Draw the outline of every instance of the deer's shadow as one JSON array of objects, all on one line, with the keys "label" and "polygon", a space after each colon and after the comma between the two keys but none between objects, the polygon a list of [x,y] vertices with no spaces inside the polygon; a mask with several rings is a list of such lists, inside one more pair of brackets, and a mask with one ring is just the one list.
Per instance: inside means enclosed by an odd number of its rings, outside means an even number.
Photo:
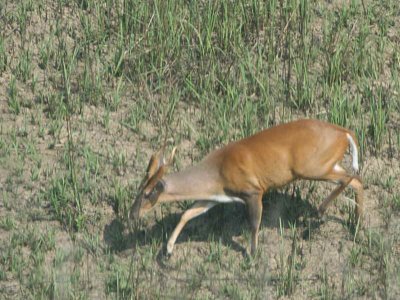
[{"label": "deer's shadow", "polygon": [[[240,244],[234,241],[233,237],[241,236],[249,230],[246,205],[235,203],[233,204],[222,204],[217,206],[206,213],[188,222],[177,239],[176,244],[177,245],[190,241],[203,241],[218,240],[224,245],[247,256],[246,250],[247,244]],[[263,199],[263,214],[261,228],[273,228],[277,229],[281,227],[287,228],[293,223],[302,232],[301,236],[306,239],[310,236],[309,231],[318,230],[322,222],[317,216],[317,209],[306,200],[297,195],[272,191],[267,194]],[[111,251],[118,252],[150,244],[156,241],[161,242],[164,246],[159,255],[165,252],[165,246],[168,238],[179,221],[181,213],[172,213],[165,216],[150,227],[141,226],[141,228],[134,230],[127,230],[127,225],[123,223],[120,219],[116,218],[106,225],[103,232],[104,240]]]}]

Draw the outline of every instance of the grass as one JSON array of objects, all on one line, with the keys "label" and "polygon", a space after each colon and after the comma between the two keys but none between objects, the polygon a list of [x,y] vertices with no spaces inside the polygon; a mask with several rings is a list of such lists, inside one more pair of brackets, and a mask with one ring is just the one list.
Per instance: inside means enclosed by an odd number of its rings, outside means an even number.
[{"label": "grass", "polygon": [[[400,294],[398,286],[399,270],[399,177],[400,115],[399,86],[400,56],[398,11],[400,7],[396,1],[356,0],[341,3],[304,0],[267,1],[245,0],[233,5],[228,1],[92,1],[41,1],[23,0],[0,3],[0,242],[0,294],[7,298],[49,298],[116,299],[175,297],[192,298],[311,298],[397,298]],[[212,149],[279,123],[304,117],[313,117],[351,128],[358,137],[369,227],[360,228],[354,223],[351,205],[345,201],[355,195],[346,192],[327,213],[332,217],[322,224],[314,219],[313,210],[332,187],[322,184],[296,183],[282,190],[269,193],[265,198],[259,252],[254,258],[242,257],[250,236],[243,207],[237,205],[216,207],[206,215],[190,222],[178,239],[174,254],[168,261],[163,255],[163,248],[187,203],[164,205],[146,217],[138,231],[131,231],[127,216],[149,156],[167,137],[168,149],[177,144],[178,150],[174,171],[198,161]]]}]

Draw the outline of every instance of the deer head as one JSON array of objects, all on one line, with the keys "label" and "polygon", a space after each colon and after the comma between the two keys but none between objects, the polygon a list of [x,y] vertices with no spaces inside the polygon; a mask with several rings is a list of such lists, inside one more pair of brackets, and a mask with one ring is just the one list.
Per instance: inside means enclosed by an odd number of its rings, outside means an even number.
[{"label": "deer head", "polygon": [[163,154],[165,147],[164,145],[161,149],[152,155],[147,168],[146,173],[140,184],[138,194],[131,208],[130,217],[136,220],[146,212],[152,208],[158,201],[159,196],[163,192],[165,187],[164,183],[162,179],[165,174],[172,163],[176,151],[176,147],[174,147],[168,160],[169,161],[165,161]]}]

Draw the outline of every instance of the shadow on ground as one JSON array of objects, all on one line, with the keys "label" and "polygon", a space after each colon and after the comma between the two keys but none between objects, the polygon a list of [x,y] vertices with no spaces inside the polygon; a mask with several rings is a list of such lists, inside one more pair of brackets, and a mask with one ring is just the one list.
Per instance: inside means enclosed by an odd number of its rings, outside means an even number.
[{"label": "shadow on ground", "polygon": [[[241,204],[221,204],[212,209],[204,215],[198,217],[187,224],[178,238],[177,244],[184,243],[190,239],[192,241],[208,241],[217,239],[224,245],[246,256],[246,245],[241,245],[233,240],[233,237],[240,236],[249,228],[247,220],[247,212],[245,206]],[[301,235],[305,240],[310,236],[309,231],[318,230],[322,222],[317,217],[317,209],[309,203],[306,199],[302,199],[299,195],[274,191],[269,193],[264,197],[263,204],[263,215],[261,228],[278,228],[282,226],[286,228],[293,224],[302,231]],[[138,229],[132,230],[128,230],[127,225],[117,217],[105,226],[103,235],[105,243],[113,251],[118,252],[151,244],[154,240],[162,242],[165,247],[168,238],[179,221],[181,213],[171,213],[159,220],[149,227],[142,224]],[[165,249],[160,250],[165,254]]]}]

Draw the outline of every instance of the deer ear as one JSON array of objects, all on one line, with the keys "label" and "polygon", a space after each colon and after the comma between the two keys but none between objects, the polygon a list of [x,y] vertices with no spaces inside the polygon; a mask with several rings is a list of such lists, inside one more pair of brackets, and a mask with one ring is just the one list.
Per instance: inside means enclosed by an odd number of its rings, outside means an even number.
[{"label": "deer ear", "polygon": [[148,187],[154,181],[150,180],[160,171],[162,160],[162,153],[163,149],[160,150],[153,154],[150,159],[146,171],[146,173],[141,182],[139,186],[139,191],[133,204],[131,208],[130,215],[134,218],[138,218],[140,209],[142,204],[144,195],[146,194],[146,190],[149,190]]},{"label": "deer ear", "polygon": [[155,204],[158,199],[159,195],[165,190],[165,183],[161,180],[168,168],[168,166],[172,164],[176,150],[175,146],[172,151],[168,161],[164,162],[163,153],[165,149],[165,144],[161,149],[152,155],[149,162],[147,167],[146,174],[142,180],[139,186],[139,192],[132,206],[130,214],[133,218],[138,218],[140,210],[144,196],[149,197],[153,205]]},{"label": "deer ear", "polygon": [[162,152],[162,150],[159,150],[151,156],[146,172],[147,173],[146,175],[147,179],[148,179],[155,175],[155,174],[159,169],[163,163]]},{"label": "deer ear", "polygon": [[157,184],[161,179],[164,175],[166,171],[166,165],[162,165],[152,177],[148,179],[148,180],[144,188],[144,193],[147,197],[150,194]]}]

